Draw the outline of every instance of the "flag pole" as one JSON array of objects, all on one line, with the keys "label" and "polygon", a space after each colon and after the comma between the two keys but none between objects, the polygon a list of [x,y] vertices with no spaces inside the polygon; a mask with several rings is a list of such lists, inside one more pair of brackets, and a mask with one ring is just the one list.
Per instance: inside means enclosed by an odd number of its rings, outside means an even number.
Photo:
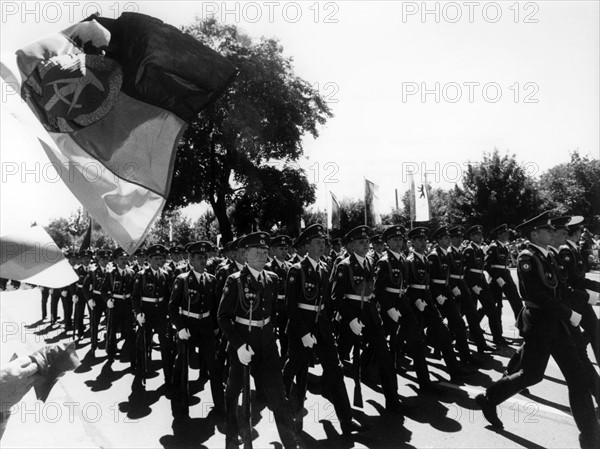
[{"label": "flag pole", "polygon": [[[326,222],[326,235],[328,239],[329,237],[329,218],[330,214],[328,206],[329,197],[328,184],[327,182],[324,182],[325,184],[326,193],[325,198],[325,202]],[[332,225],[333,227],[333,222]]]},{"label": "flag pole", "polygon": [[366,202],[367,190],[366,177],[363,176],[364,184],[365,188],[364,199],[364,223],[366,227],[367,225],[367,200]]}]

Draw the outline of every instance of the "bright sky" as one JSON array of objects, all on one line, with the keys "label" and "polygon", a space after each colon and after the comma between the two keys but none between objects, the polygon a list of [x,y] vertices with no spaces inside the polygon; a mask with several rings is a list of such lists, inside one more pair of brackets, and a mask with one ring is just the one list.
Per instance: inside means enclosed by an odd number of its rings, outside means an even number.
[{"label": "bright sky", "polygon": [[[319,88],[336,115],[321,129],[319,139],[305,138],[306,159],[301,164],[318,187],[317,207],[324,210],[329,189],[339,198],[361,198],[364,193],[363,176],[379,185],[380,202],[386,212],[394,205],[394,189],[398,187],[400,198],[408,186],[405,175],[410,171],[427,172],[432,186],[450,188],[460,177],[459,169],[497,147],[501,152],[515,153],[534,175],[569,159],[569,152],[578,149],[583,154],[599,158],[599,142],[599,1],[479,2],[281,2],[32,2],[2,1],[1,50],[7,53],[43,36],[62,29],[99,9],[103,16],[116,17],[125,9],[145,13],[177,26],[188,24],[195,18],[215,14],[219,20],[236,24],[253,37],[278,37],[287,55],[294,57],[296,73]],[[2,142],[1,154],[2,167],[0,235],[36,221],[45,225],[50,217],[68,216],[79,205],[64,185],[43,167],[46,162],[43,152],[25,154],[16,142]],[[23,168],[35,171],[35,162],[41,163],[38,175],[26,173]]]}]

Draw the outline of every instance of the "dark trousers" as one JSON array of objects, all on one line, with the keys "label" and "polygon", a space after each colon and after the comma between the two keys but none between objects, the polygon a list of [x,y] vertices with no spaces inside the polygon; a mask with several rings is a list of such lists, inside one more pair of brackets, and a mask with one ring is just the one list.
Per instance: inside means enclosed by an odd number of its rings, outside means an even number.
[{"label": "dark trousers", "polygon": [[447,298],[441,306],[435,297],[432,300],[438,308],[442,316],[447,319],[449,330],[453,333],[456,340],[456,348],[459,354],[462,359],[468,359],[470,355],[470,351],[467,340],[466,327],[458,309],[457,301],[453,297],[448,289],[444,289],[440,293]]},{"label": "dark trousers", "polygon": [[[415,290],[409,288],[408,293],[414,313],[421,329],[421,333],[424,333],[424,329],[427,328],[427,339],[431,342],[433,346],[440,350],[446,365],[451,373],[459,366],[456,358],[456,354],[452,346],[450,334],[442,319],[439,311],[433,304],[428,291],[422,290]],[[419,298],[423,300],[428,304],[422,312],[418,309],[414,303]]]},{"label": "dark trousers", "polygon": [[580,325],[585,332],[585,334],[591,345],[596,358],[596,362],[600,364],[600,322],[593,309],[592,305],[586,303],[585,306],[580,308],[578,312],[582,314],[582,317]]},{"label": "dark trousers", "polygon": [[285,309],[285,299],[277,299],[276,308],[276,315],[275,328],[280,347],[280,354],[282,361],[286,361],[288,354],[288,336],[285,330],[288,322],[288,318],[287,313]]},{"label": "dark trousers", "polygon": [[505,401],[525,388],[536,384],[543,380],[544,375],[550,355],[554,358],[564,376],[568,386],[570,404],[576,424],[582,434],[588,434],[597,428],[597,423],[585,371],[580,359],[574,342],[565,324],[561,323],[551,335],[524,336],[524,343],[521,350],[521,369],[515,373],[504,377],[497,381],[488,388],[486,394],[492,404],[497,405]]},{"label": "dark trousers", "polygon": [[399,319],[398,323],[394,323],[385,312],[383,318],[385,327],[393,329],[390,334],[390,348],[393,362],[398,356],[398,349],[403,346],[407,353],[413,360],[415,372],[418,381],[421,386],[425,385],[430,381],[428,368],[425,357],[426,352],[426,348],[424,332],[422,328],[419,324],[415,313],[410,305],[408,298],[404,297],[399,300],[398,309],[401,315]]},{"label": "dark trousers", "polygon": [[302,344],[301,337],[290,331],[289,340],[289,357],[285,364],[283,371],[283,380],[288,398],[290,398],[294,378],[296,378],[296,386],[294,390],[296,397],[298,410],[302,410],[307,388],[307,381],[311,352],[315,350],[323,369],[323,386],[328,390],[338,418],[341,423],[348,422],[352,419],[350,403],[344,382],[344,376],[342,366],[338,356],[337,348],[330,325],[322,321],[315,328],[313,333],[318,343],[311,349],[306,347]]},{"label": "dark trousers", "polygon": [[47,305],[48,299],[50,295],[50,289],[46,287],[45,287],[41,289],[41,303],[42,319],[45,319],[47,316]]},{"label": "dark trousers", "polygon": [[496,277],[493,276],[490,285],[490,297],[497,308],[502,309],[502,304],[503,294],[505,295],[513,311],[516,320],[523,306],[523,303],[509,270],[508,269],[503,272],[501,277],[505,283],[503,287],[500,287],[496,280]]},{"label": "dark trousers", "polygon": [[66,296],[61,296],[62,303],[64,316],[65,330],[68,331],[73,328],[73,306],[72,295],[69,293],[67,293]]},{"label": "dark trousers", "polygon": [[[251,344],[254,354],[250,363],[250,373],[255,378],[257,387],[262,388],[269,407],[273,412],[277,428],[284,448],[292,448],[298,445],[299,438],[292,418],[292,414],[285,394],[285,390],[281,373],[281,363],[275,341],[272,337],[268,343],[258,344]],[[229,370],[225,398],[226,423],[227,423],[226,444],[238,435],[239,427],[236,414],[238,399],[244,385],[244,367],[239,360],[237,353],[237,348],[229,348]],[[268,326],[268,330],[252,329],[253,333],[273,331]]]},{"label": "dark trousers", "polygon": [[84,323],[84,319],[86,308],[86,301],[84,296],[79,291],[78,295],[78,299],[77,303],[74,303],[74,325],[79,337],[83,337],[85,329]]},{"label": "dark trousers", "polygon": [[[173,350],[173,345],[169,328],[170,324],[167,319],[166,313],[159,304],[145,303],[141,310],[145,317],[145,322],[143,326],[143,332],[139,332],[136,339],[136,353],[145,358],[147,363],[151,360],[153,336],[155,332],[158,336],[161,354],[161,362],[166,383],[170,384],[172,378]],[[138,371],[144,369],[144,359],[138,361],[137,366]],[[145,339],[146,353],[143,352],[144,341]],[[150,364],[146,363],[146,367]]]},{"label": "dark trousers", "polygon": [[91,345],[92,351],[98,348],[99,327],[102,316],[106,311],[106,306],[105,302],[101,299],[99,295],[94,294],[93,296],[94,304],[95,302],[93,309],[88,301],[88,311],[90,318],[90,323]]},{"label": "dark trousers", "polygon": [[135,329],[134,325],[135,320],[130,300],[126,299],[114,298],[114,307],[111,309],[107,309],[106,350],[107,354],[111,357],[115,356],[117,348],[117,334],[119,331],[124,339],[124,342],[122,351],[128,354],[131,362],[135,365]]},{"label": "dark trousers", "polygon": [[209,375],[210,386],[215,410],[220,413],[224,413],[225,409],[223,384],[220,370],[218,369],[216,357],[217,347],[217,341],[213,329],[213,325],[210,318],[206,318],[202,320],[197,320],[189,318],[188,322],[193,320],[198,322],[196,325],[190,325],[188,328],[192,337],[188,341],[188,348],[193,351],[197,346],[199,353],[200,359],[204,362]]},{"label": "dark trousers", "polygon": [[458,303],[460,314],[466,318],[468,325],[470,336],[478,349],[484,349],[487,345],[480,324],[479,316],[474,302],[470,292],[467,286],[463,280],[450,280],[450,287],[451,291],[456,286],[460,291],[460,295],[455,297]]},{"label": "dark trousers", "polygon": [[[496,306],[490,296],[488,284],[483,275],[482,275],[467,282],[471,294],[475,305],[476,305],[478,300],[482,306],[484,315],[488,317],[489,327],[494,340],[495,341],[501,340],[502,336],[501,311]],[[477,295],[473,290],[473,286],[478,285],[482,290]]]}]

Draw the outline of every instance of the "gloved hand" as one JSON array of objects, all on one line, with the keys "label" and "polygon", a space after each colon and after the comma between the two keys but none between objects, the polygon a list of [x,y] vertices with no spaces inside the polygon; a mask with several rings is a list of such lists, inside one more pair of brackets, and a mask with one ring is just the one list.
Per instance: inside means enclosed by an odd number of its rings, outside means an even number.
[{"label": "gloved hand", "polygon": [[452,294],[456,297],[461,295],[461,293],[460,289],[456,286],[452,289]]},{"label": "gloved hand", "polygon": [[90,299],[89,301],[88,299],[88,303],[87,301],[89,307],[93,309],[95,307],[95,303],[94,299]]},{"label": "gloved hand", "polygon": [[358,318],[354,318],[349,324],[350,327],[354,334],[358,335],[362,335],[362,330],[364,326],[365,325],[361,323]]},{"label": "gloved hand", "polygon": [[192,336],[187,328],[183,328],[185,329],[181,329],[178,333],[178,337],[182,340],[187,340]]},{"label": "gloved hand", "polygon": [[61,296],[63,297],[67,297],[68,292],[66,290],[62,290],[61,292]]},{"label": "gloved hand", "polygon": [[247,365],[250,363],[252,356],[254,353],[252,349],[249,345],[243,344],[245,345],[240,346],[237,351],[239,360],[243,365]]},{"label": "gloved hand", "polygon": [[477,295],[479,295],[482,290],[482,288],[480,286],[476,285],[472,287],[473,292]]},{"label": "gloved hand", "polygon": [[77,295],[73,295],[72,299],[74,304],[76,304],[79,300],[78,296]]},{"label": "gloved hand", "polygon": [[423,312],[427,304],[425,301],[419,298],[415,301],[415,305],[419,311]]},{"label": "gloved hand", "polygon": [[501,289],[506,283],[503,278],[497,278],[496,281],[498,285],[499,285]]},{"label": "gloved hand", "polygon": [[582,315],[574,311],[573,310],[570,319],[570,321],[571,325],[575,327],[579,326],[582,316]]},{"label": "gloved hand", "polygon": [[138,315],[137,313],[136,319],[140,325],[143,325],[145,322],[145,317],[144,313],[139,313]]},{"label": "gloved hand", "polygon": [[394,322],[398,322],[398,321],[401,316],[400,312],[395,308],[391,308],[387,310],[388,317],[389,316]]},{"label": "gloved hand", "polygon": [[112,299],[108,299],[107,302],[107,307],[111,309],[114,308],[114,300]]},{"label": "gloved hand", "polygon": [[444,295],[441,294],[436,297],[436,300],[440,306],[444,306],[443,305],[447,299]]},{"label": "gloved hand", "polygon": [[302,337],[302,342],[304,346],[304,347],[311,348],[316,344],[316,338],[311,334],[307,334]]}]

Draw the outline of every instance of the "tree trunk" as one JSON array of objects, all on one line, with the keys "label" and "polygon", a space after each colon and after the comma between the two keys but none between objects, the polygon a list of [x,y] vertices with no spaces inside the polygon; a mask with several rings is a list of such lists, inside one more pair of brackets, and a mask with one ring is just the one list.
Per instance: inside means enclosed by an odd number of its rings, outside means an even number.
[{"label": "tree trunk", "polygon": [[221,235],[221,241],[226,243],[233,240],[233,235],[231,227],[227,214],[225,196],[224,194],[217,194],[216,200],[211,196],[210,201],[213,211],[218,222]]}]

